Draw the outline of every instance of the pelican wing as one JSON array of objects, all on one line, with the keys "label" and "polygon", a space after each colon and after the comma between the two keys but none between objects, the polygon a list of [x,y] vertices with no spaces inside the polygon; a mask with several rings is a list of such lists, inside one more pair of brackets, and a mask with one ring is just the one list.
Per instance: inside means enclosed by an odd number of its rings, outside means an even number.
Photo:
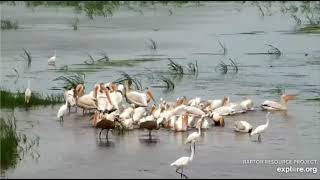
[{"label": "pelican wing", "polygon": [[277,102],[268,100],[264,101],[261,105],[263,107],[269,107],[275,109],[281,109],[282,107],[282,105]]},{"label": "pelican wing", "polygon": [[205,113],[200,109],[196,107],[191,106],[187,106],[184,108],[188,113],[196,115],[205,115]]},{"label": "pelican wing", "polygon": [[146,94],[134,91],[130,92],[128,92],[126,96],[127,96],[127,98],[131,103],[141,106],[147,106],[147,98]]},{"label": "pelican wing", "polygon": [[181,105],[177,107],[173,110],[173,115],[181,115],[185,113],[186,112],[187,112],[185,108],[187,106],[183,105]]},{"label": "pelican wing", "polygon": [[235,121],[235,122],[234,126],[235,130],[240,131],[241,130],[245,130],[245,126],[239,121]]}]

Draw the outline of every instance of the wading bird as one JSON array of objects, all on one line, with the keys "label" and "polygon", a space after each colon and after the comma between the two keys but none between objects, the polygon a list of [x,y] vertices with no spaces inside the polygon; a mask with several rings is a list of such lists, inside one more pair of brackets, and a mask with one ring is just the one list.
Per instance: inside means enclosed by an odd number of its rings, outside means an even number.
[{"label": "wading bird", "polygon": [[66,99],[66,103],[60,107],[58,113],[57,114],[57,118],[61,120],[62,121],[63,121],[63,117],[66,113],[68,108],[68,102]]},{"label": "wading bird", "polygon": [[[192,142],[190,146],[191,150],[191,154],[190,157],[181,157],[172,163],[171,164],[170,166],[175,166],[176,168],[176,173],[180,174],[182,179],[182,176],[186,177],[184,178],[189,178],[184,174],[183,173],[183,168],[191,162],[192,162],[192,161],[194,157],[194,148],[192,148],[192,147],[195,142]],[[177,170],[181,169],[181,172],[180,172]]]},{"label": "wading bird", "polygon": [[196,127],[198,128],[198,132],[194,132],[192,133],[188,136],[186,142],[185,140],[185,144],[191,143],[194,142],[194,151],[195,149],[195,142],[199,140],[201,136],[201,125],[204,118],[204,116],[201,116],[201,118],[197,123]]},{"label": "wading bird", "polygon": [[106,129],[107,131],[106,138],[108,142],[108,133],[110,129],[114,129],[116,124],[114,123],[119,122],[122,126],[121,122],[118,121],[118,116],[116,115],[108,114],[104,115],[98,111],[95,111],[93,118],[93,126],[98,129],[102,129],[101,130],[99,134],[99,139],[101,139],[101,135],[102,131]]},{"label": "wading bird", "polygon": [[132,90],[131,88],[128,80],[125,80],[124,83],[125,95],[127,102],[134,104],[138,107],[140,106],[144,107],[148,106],[148,102],[149,103],[151,99],[155,102],[155,101],[152,94],[151,90],[149,89],[144,93],[145,92],[140,92]]},{"label": "wading bird", "polygon": [[261,142],[261,133],[265,132],[265,131],[267,128],[269,124],[269,118],[268,118],[270,114],[270,112],[268,112],[266,116],[267,121],[266,124],[261,125],[257,127],[254,131],[252,131],[250,135],[251,135],[251,136],[256,134],[260,135],[258,137],[258,141]]},{"label": "wading bird", "polygon": [[54,56],[50,57],[48,60],[48,64],[52,65],[55,64],[56,56],[56,50],[54,50]]},{"label": "wading bird", "polygon": [[281,96],[281,100],[280,103],[273,101],[268,100],[264,101],[261,105],[262,109],[269,110],[287,110],[287,104],[289,100],[294,100],[296,96],[297,95],[285,95],[285,94]]},{"label": "wading bird", "polygon": [[25,92],[25,102],[28,104],[30,102],[32,91],[31,93],[30,84],[30,80],[28,80],[28,86]]}]

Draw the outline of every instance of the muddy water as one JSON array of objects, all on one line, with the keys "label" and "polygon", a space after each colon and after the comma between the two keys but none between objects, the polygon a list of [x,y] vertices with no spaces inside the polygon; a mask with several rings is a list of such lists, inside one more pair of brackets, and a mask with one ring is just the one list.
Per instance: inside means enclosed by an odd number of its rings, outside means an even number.
[{"label": "muddy water", "polygon": [[[145,77],[151,73],[146,68],[166,75],[168,60],[162,60],[137,63],[132,66],[101,67],[84,65],[88,52],[98,59],[101,50],[106,51],[110,58],[115,60],[134,59],[144,57],[181,58],[176,61],[184,65],[190,62],[198,61],[199,69],[199,76],[186,76],[176,83],[174,91],[166,94],[160,89],[153,89],[156,99],[163,97],[169,101],[181,96],[193,97],[198,96],[204,99],[218,99],[228,94],[233,102],[239,102],[243,96],[250,96],[258,106],[265,99],[279,100],[278,86],[284,88],[286,92],[299,94],[298,99],[289,103],[288,113],[279,112],[270,114],[271,121],[267,131],[262,137],[262,142],[258,143],[255,137],[250,137],[246,134],[237,134],[232,129],[234,120],[245,120],[255,126],[265,123],[265,112],[260,110],[226,118],[226,127],[213,127],[203,132],[201,141],[197,145],[194,160],[184,171],[191,178],[230,178],[303,177],[312,178],[319,177],[319,173],[279,173],[275,170],[279,165],[244,164],[242,160],[268,159],[273,160],[292,159],[312,159],[320,161],[319,150],[320,144],[320,120],[319,101],[309,101],[305,99],[318,97],[320,89],[319,73],[320,67],[319,35],[286,33],[294,30],[294,21],[287,15],[277,14],[261,17],[256,7],[231,3],[209,3],[204,6],[194,7],[173,8],[173,14],[169,16],[168,7],[160,7],[155,10],[145,9],[144,15],[121,8],[112,18],[107,20],[100,17],[90,20],[84,15],[76,15],[68,8],[36,8],[35,13],[30,9],[2,5],[1,14],[3,18],[9,17],[17,20],[23,29],[1,32],[1,86],[13,90],[27,88],[27,79],[31,79],[32,89],[37,92],[54,93],[50,88],[58,84],[51,79],[68,73],[53,69],[47,65],[47,58],[57,51],[56,69],[68,64],[69,71],[86,73],[85,83],[88,90],[98,81],[108,82],[120,77],[119,71],[125,71],[130,74],[138,74],[145,87],[158,83]],[[56,116],[59,106],[40,107],[30,110],[16,109],[15,114],[21,127],[27,127],[27,132],[40,137],[38,151],[40,158],[25,157],[17,167],[7,172],[8,178],[181,178],[169,164],[179,157],[190,155],[190,148],[182,143],[192,131],[184,133],[176,133],[162,129],[153,132],[155,140],[149,143],[146,139],[147,131],[135,130],[120,135],[115,132],[110,134],[111,140],[109,144],[96,138],[98,132],[91,127],[90,116],[82,116],[81,112],[68,114],[62,124],[57,121]],[[214,71],[220,60],[229,63],[228,58],[233,58],[239,66],[238,74],[231,71],[225,75]],[[271,44],[279,48],[284,54],[278,57],[262,55],[246,55],[246,53],[267,52],[269,48],[263,44]],[[24,47],[31,52],[33,59],[31,67],[19,56]],[[220,51],[218,40],[226,44],[229,53],[225,56],[212,55],[204,53],[216,53]],[[150,37],[158,43],[157,52],[150,51],[146,46]],[[71,22],[77,16],[80,22],[78,31],[72,31]],[[11,68],[16,68],[20,75],[15,83],[10,75],[15,74]],[[253,31],[262,31],[256,34],[245,34]],[[306,167],[319,167],[319,163]],[[300,165],[291,165],[295,167],[305,167]]]}]

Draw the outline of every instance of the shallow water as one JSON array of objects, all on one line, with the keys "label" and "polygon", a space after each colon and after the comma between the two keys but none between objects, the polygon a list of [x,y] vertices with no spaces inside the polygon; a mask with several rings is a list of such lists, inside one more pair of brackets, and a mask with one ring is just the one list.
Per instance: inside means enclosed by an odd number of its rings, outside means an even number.
[{"label": "shallow water", "polygon": [[[320,101],[307,101],[308,98],[319,97],[320,88],[319,73],[320,68],[319,64],[320,52],[318,47],[319,35],[313,34],[289,34],[282,31],[294,31],[294,22],[289,15],[277,14],[261,17],[255,6],[226,3],[209,3],[204,6],[175,8],[173,14],[169,17],[168,7],[160,7],[154,11],[146,8],[144,15],[124,9],[118,10],[110,20],[98,16],[92,20],[83,15],[75,15],[72,10],[65,8],[37,8],[35,12],[27,8],[1,5],[1,16],[18,20],[23,29],[6,31],[1,31],[1,86],[12,90],[23,89],[27,86],[27,79],[31,79],[31,86],[34,91],[48,93],[57,93],[48,89],[58,84],[53,79],[67,72],[48,69],[47,60],[57,50],[56,69],[68,64],[69,71],[86,71],[86,89],[90,89],[98,81],[108,82],[121,77],[118,71],[125,71],[130,74],[140,74],[144,87],[160,84],[147,78],[151,74],[145,67],[154,72],[161,72],[166,75],[168,61],[164,59],[134,63],[134,66],[119,66],[105,67],[82,65],[88,58],[86,53],[90,53],[96,58],[100,58],[99,52],[103,49],[113,60],[135,59],[143,57],[176,58],[175,61],[185,65],[190,62],[198,61],[199,69],[199,77],[187,76],[176,82],[174,92],[164,93],[162,89],[153,88],[155,99],[162,97],[169,101],[184,95],[190,98],[198,96],[204,99],[218,99],[225,95],[229,95],[232,102],[238,102],[245,96],[250,96],[258,106],[265,99],[279,100],[278,87],[283,87],[287,93],[298,93],[298,99],[290,102],[288,113],[279,112],[270,114],[271,121],[267,131],[262,137],[262,143],[257,143],[256,137],[235,133],[232,129],[234,120],[245,120],[255,126],[265,123],[265,112],[260,110],[226,118],[226,127],[213,127],[203,132],[201,141],[197,144],[195,157],[192,163],[183,170],[191,178],[260,178],[273,177],[314,178],[319,177],[319,173],[280,173],[276,171],[277,165],[253,165],[243,164],[243,160],[268,159],[272,160],[293,159],[311,159],[318,160],[318,164],[307,166],[319,168],[320,158],[318,150],[320,146]],[[149,143],[145,140],[147,131],[136,130],[120,135],[115,132],[110,135],[111,139],[110,145],[97,139],[97,131],[91,127],[90,116],[82,116],[81,112],[68,114],[63,124],[59,123],[55,117],[60,105],[35,108],[29,111],[16,109],[15,114],[21,127],[27,127],[27,132],[40,137],[38,151],[41,156],[37,159],[26,157],[16,168],[7,171],[8,178],[180,178],[173,167],[168,166],[176,159],[190,154],[189,146],[182,144],[190,132],[176,133],[162,129],[153,132],[156,141]],[[238,74],[231,72],[225,75],[214,70],[221,60],[229,64],[228,57],[233,59],[240,65]],[[269,48],[263,44],[271,44],[282,50],[283,55],[279,57],[264,55],[246,55],[246,53],[267,52]],[[23,48],[29,49],[33,58],[31,67],[27,68],[26,63],[20,56]],[[218,53],[220,49],[218,40],[226,44],[228,51],[226,56],[212,55],[200,53]],[[158,43],[157,52],[151,52],[146,46],[150,37]],[[71,23],[75,16],[79,18],[80,22],[78,31],[72,31]],[[16,68],[20,75],[15,84],[9,75],[15,74],[12,68]],[[253,31],[263,31],[256,34],[246,34]],[[298,164],[293,167],[304,167]]]}]

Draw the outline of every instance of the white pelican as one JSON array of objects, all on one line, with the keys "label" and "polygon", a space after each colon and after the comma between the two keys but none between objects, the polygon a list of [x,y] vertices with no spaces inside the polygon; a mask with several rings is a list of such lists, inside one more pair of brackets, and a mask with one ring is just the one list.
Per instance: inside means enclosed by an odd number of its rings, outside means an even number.
[{"label": "white pelican", "polygon": [[134,123],[138,123],[138,122],[141,118],[147,114],[147,112],[146,107],[138,107],[134,109],[133,115],[133,119]]},{"label": "white pelican", "polygon": [[252,136],[253,135],[258,134],[259,136],[258,135],[258,139],[261,143],[261,133],[265,132],[265,131],[267,128],[269,124],[269,118],[268,118],[270,114],[270,112],[268,112],[266,116],[267,121],[266,124],[261,125],[256,128],[256,129],[252,131],[250,135]]},{"label": "white pelican", "polygon": [[97,93],[96,100],[97,98],[97,102],[98,110],[103,112],[107,111],[111,111],[113,108],[113,106],[108,89],[104,87],[103,83],[100,83],[100,85],[97,85],[98,89],[96,93]]},{"label": "white pelican", "polygon": [[200,97],[196,97],[196,98],[189,100],[188,103],[189,106],[198,106],[201,100],[201,98]]},{"label": "white pelican", "polygon": [[210,104],[210,106],[207,106],[206,110],[209,111],[214,110],[225,105],[227,102],[228,104],[229,98],[230,97],[225,97],[221,100],[208,100],[208,101]]},{"label": "white pelican", "polygon": [[187,106],[183,109],[186,109],[184,110],[190,114],[198,115],[202,116],[200,115],[205,115],[205,113],[200,109],[196,107],[192,106]]},{"label": "white pelican", "polygon": [[83,109],[83,114],[84,116],[84,112],[87,108],[87,110],[93,109],[97,109],[98,108],[97,103],[97,92],[99,88],[99,86],[96,86],[94,91],[92,91],[88,94],[86,94],[82,96],[78,97],[78,94],[77,97],[79,98],[76,98],[76,102],[77,106]]},{"label": "white pelican", "polygon": [[224,118],[224,117],[219,114],[215,112],[212,112],[209,117],[212,118],[213,122],[215,126],[223,126],[225,125]]},{"label": "white pelican", "polygon": [[124,85],[119,86],[121,85],[119,85],[117,86],[116,84],[112,83],[111,86],[111,90],[110,95],[111,101],[115,109],[119,109],[119,106],[123,99],[123,89],[120,89],[119,91],[118,87],[120,86],[120,87]]},{"label": "white pelican", "polygon": [[75,93],[75,97],[77,98],[83,96],[85,92],[85,88],[83,84],[79,84],[76,86]]},{"label": "white pelican", "polygon": [[254,104],[252,100],[246,97],[245,98],[240,104],[240,105],[242,108],[243,109],[247,111],[250,110],[254,110]]},{"label": "white pelican", "polygon": [[28,86],[25,91],[25,102],[28,104],[30,102],[32,91],[31,93],[30,84],[30,80],[28,80]]},{"label": "white pelican", "polygon": [[132,117],[134,110],[134,104],[131,105],[131,106],[123,110],[123,111],[120,115],[120,119],[125,119],[132,118]]},{"label": "white pelican", "polygon": [[178,119],[174,122],[174,129],[176,132],[187,131],[188,121],[188,113],[187,113],[183,115],[180,115]]},{"label": "white pelican", "polygon": [[133,123],[133,119],[131,118],[127,118],[125,119],[121,119],[123,125],[124,125],[126,129],[130,130],[134,129]]},{"label": "white pelican", "polygon": [[253,126],[246,121],[235,121],[234,124],[234,130],[238,132],[249,133],[251,133],[253,128]]},{"label": "white pelican", "polygon": [[54,56],[50,57],[48,60],[48,64],[51,65],[55,64],[56,56],[56,50],[54,50]]},{"label": "white pelican", "polygon": [[218,114],[223,116],[228,115],[232,115],[236,113],[236,112],[232,107],[228,106],[223,106],[218,108],[214,110],[213,111],[213,112],[218,113]]},{"label": "white pelican", "polygon": [[152,94],[151,90],[149,89],[144,93],[145,92],[140,92],[132,90],[129,85],[129,81],[125,80],[124,82],[125,96],[128,102],[131,103],[135,104],[136,106],[140,106],[144,107],[148,106],[148,102],[149,103],[151,99],[155,102],[155,101]]},{"label": "white pelican", "polygon": [[66,99],[66,103],[60,107],[58,113],[57,114],[57,118],[61,120],[62,121],[63,121],[63,117],[66,113],[68,108],[68,102]]},{"label": "white pelican", "polygon": [[[192,142],[191,145],[190,146],[191,150],[191,154],[190,157],[181,157],[172,163],[171,164],[170,166],[175,166],[176,168],[176,172],[181,175],[181,179],[183,175],[184,176],[187,178],[187,176],[183,174],[183,167],[187,165],[188,165],[188,163],[192,162],[192,161],[194,157],[194,148],[192,148],[192,143],[194,144],[196,142]],[[178,172],[179,169],[181,169],[181,172]]]},{"label": "white pelican", "polygon": [[262,109],[269,110],[287,110],[287,104],[289,100],[291,100],[295,99],[296,95],[285,95],[285,94],[281,96],[281,100],[280,103],[273,101],[268,100],[264,101],[261,105]]}]

